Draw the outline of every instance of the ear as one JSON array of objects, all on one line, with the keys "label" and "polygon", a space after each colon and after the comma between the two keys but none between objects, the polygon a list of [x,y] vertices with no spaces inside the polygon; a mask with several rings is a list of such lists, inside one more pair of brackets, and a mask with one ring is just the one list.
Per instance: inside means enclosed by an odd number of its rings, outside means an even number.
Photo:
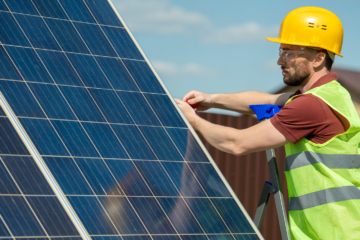
[{"label": "ear", "polygon": [[313,61],[313,66],[314,68],[318,68],[325,64],[325,62],[326,54],[323,52],[318,52],[315,57]]}]

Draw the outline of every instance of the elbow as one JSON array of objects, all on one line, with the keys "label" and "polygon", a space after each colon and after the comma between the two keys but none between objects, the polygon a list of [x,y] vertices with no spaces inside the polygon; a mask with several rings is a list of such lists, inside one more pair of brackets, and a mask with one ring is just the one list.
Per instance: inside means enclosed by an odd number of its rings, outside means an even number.
[{"label": "elbow", "polygon": [[244,155],[248,153],[249,153],[245,148],[237,146],[236,145],[233,149],[232,147],[231,154],[232,154],[236,156],[239,156]]}]

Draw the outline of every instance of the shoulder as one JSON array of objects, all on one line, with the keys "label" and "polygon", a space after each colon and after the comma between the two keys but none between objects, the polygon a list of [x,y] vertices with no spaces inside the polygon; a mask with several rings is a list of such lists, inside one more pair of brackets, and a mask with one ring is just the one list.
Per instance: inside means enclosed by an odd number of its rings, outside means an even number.
[{"label": "shoulder", "polygon": [[327,113],[330,109],[324,101],[317,97],[311,94],[300,94],[302,95],[295,96],[292,101],[291,101],[283,107],[279,113],[283,117],[290,118],[298,121],[302,119],[305,120],[313,121],[316,119],[318,122],[321,118],[323,121],[327,117]]}]

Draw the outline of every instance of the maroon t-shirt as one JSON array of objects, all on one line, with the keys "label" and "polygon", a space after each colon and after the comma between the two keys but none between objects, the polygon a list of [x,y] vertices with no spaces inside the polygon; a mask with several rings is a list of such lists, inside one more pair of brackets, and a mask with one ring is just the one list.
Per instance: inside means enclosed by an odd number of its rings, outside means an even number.
[{"label": "maroon t-shirt", "polygon": [[[285,136],[288,140],[294,144],[303,138],[305,138],[315,143],[319,144],[324,143],[337,135],[345,132],[345,127],[340,119],[336,116],[331,108],[323,101],[319,98],[311,94],[302,94],[299,89],[294,95],[298,95],[292,101],[287,104],[273,117],[270,120],[274,127]],[[329,73],[318,80],[310,89],[317,87],[334,80],[337,80],[337,73]]]}]

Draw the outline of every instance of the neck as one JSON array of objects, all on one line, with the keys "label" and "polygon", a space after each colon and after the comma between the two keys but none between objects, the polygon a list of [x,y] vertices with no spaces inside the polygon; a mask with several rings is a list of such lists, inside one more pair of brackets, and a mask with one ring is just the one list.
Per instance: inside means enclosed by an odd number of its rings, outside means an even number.
[{"label": "neck", "polygon": [[316,82],[322,77],[329,73],[329,72],[326,68],[320,69],[322,70],[312,72],[312,73],[303,83],[299,88],[299,90],[303,93],[309,90],[310,90],[311,86]]}]

